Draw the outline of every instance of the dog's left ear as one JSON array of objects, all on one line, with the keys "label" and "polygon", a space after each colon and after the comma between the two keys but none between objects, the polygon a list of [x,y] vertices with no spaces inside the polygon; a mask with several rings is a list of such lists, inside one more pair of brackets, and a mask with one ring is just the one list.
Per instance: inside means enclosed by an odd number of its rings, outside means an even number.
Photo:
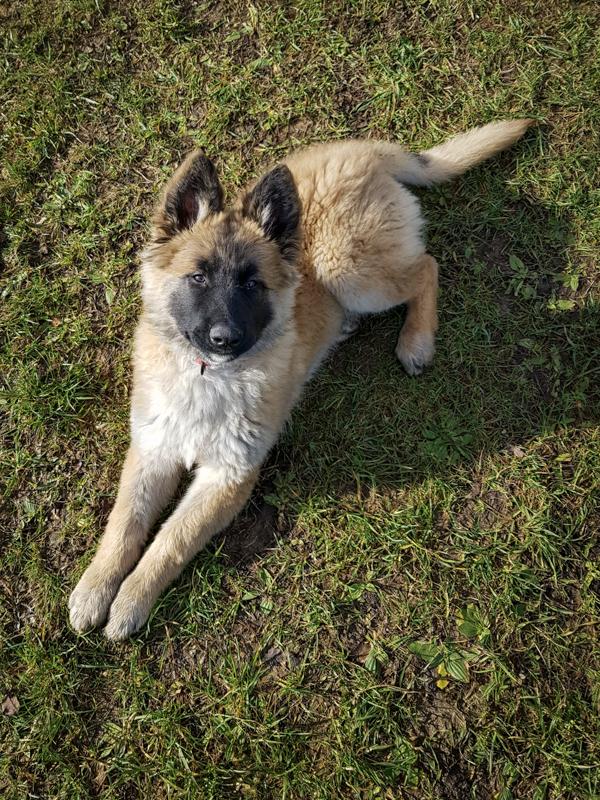
[{"label": "dog's left ear", "polygon": [[249,193],[242,200],[242,213],[257,223],[267,237],[277,243],[283,256],[290,260],[294,259],[298,246],[300,211],[300,201],[292,174],[287,166],[279,165],[263,176]]},{"label": "dog's left ear", "polygon": [[223,206],[223,193],[213,162],[198,150],[188,155],[169,181],[154,215],[155,238],[165,240],[203,220],[210,215],[220,212]]}]

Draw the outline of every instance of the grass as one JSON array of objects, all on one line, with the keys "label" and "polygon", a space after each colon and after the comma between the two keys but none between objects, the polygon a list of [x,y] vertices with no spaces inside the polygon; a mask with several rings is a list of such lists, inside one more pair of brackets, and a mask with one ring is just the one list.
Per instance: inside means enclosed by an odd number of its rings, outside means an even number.
[{"label": "grass", "polygon": [[[173,0],[21,0],[0,10],[2,34],[1,175],[2,477],[0,604],[0,693],[19,702],[0,717],[0,790],[4,798],[305,798],[543,800],[600,796],[598,604],[600,505],[599,283],[595,257],[600,241],[598,154],[600,150],[598,11],[595,2],[419,2],[178,3]],[[111,506],[127,438],[129,340],[139,307],[136,259],[157,190],[183,152],[198,144],[215,157],[230,192],[296,145],[353,135],[398,138],[419,149],[483,121],[530,114],[541,122],[516,148],[446,187],[421,193],[429,224],[429,249],[441,262],[441,324],[436,364],[422,379],[410,380],[392,355],[402,312],[371,319],[333,356],[311,386],[272,456],[248,511],[195,562],[163,597],[142,634],[124,645],[108,644],[99,632],[77,637],[67,625],[66,598],[88,560]]]}]

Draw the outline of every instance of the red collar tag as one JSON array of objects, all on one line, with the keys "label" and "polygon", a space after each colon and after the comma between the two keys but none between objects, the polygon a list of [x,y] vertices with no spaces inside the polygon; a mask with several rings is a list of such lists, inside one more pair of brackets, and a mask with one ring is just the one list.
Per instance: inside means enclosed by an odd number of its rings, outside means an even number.
[{"label": "red collar tag", "polygon": [[201,375],[204,375],[205,370],[208,365],[204,360],[199,357],[195,358],[195,363],[199,365],[201,369],[200,368]]}]

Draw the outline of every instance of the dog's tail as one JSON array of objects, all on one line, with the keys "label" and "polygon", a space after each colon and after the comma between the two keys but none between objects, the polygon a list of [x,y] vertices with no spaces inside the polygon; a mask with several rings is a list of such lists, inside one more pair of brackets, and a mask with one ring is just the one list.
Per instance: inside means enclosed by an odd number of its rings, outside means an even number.
[{"label": "dog's tail", "polygon": [[520,138],[535,120],[525,118],[511,121],[494,122],[458,135],[431,149],[415,155],[404,151],[401,155],[397,150],[391,169],[396,179],[406,184],[425,187],[444,182],[462,174],[470,168],[507,148]]}]

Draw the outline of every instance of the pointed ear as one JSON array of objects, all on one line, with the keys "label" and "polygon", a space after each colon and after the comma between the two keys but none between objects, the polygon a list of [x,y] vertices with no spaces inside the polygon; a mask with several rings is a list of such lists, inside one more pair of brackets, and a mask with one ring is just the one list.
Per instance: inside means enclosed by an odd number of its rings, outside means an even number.
[{"label": "pointed ear", "polygon": [[263,176],[254,187],[242,200],[242,213],[257,223],[267,237],[277,243],[283,256],[292,260],[296,254],[298,246],[298,230],[300,218],[300,202],[292,174],[287,166],[281,164]]},{"label": "pointed ear", "polygon": [[197,150],[187,156],[168,183],[154,215],[155,238],[165,240],[201,221],[211,214],[221,212],[223,205],[223,192],[214,165],[201,151]]}]

